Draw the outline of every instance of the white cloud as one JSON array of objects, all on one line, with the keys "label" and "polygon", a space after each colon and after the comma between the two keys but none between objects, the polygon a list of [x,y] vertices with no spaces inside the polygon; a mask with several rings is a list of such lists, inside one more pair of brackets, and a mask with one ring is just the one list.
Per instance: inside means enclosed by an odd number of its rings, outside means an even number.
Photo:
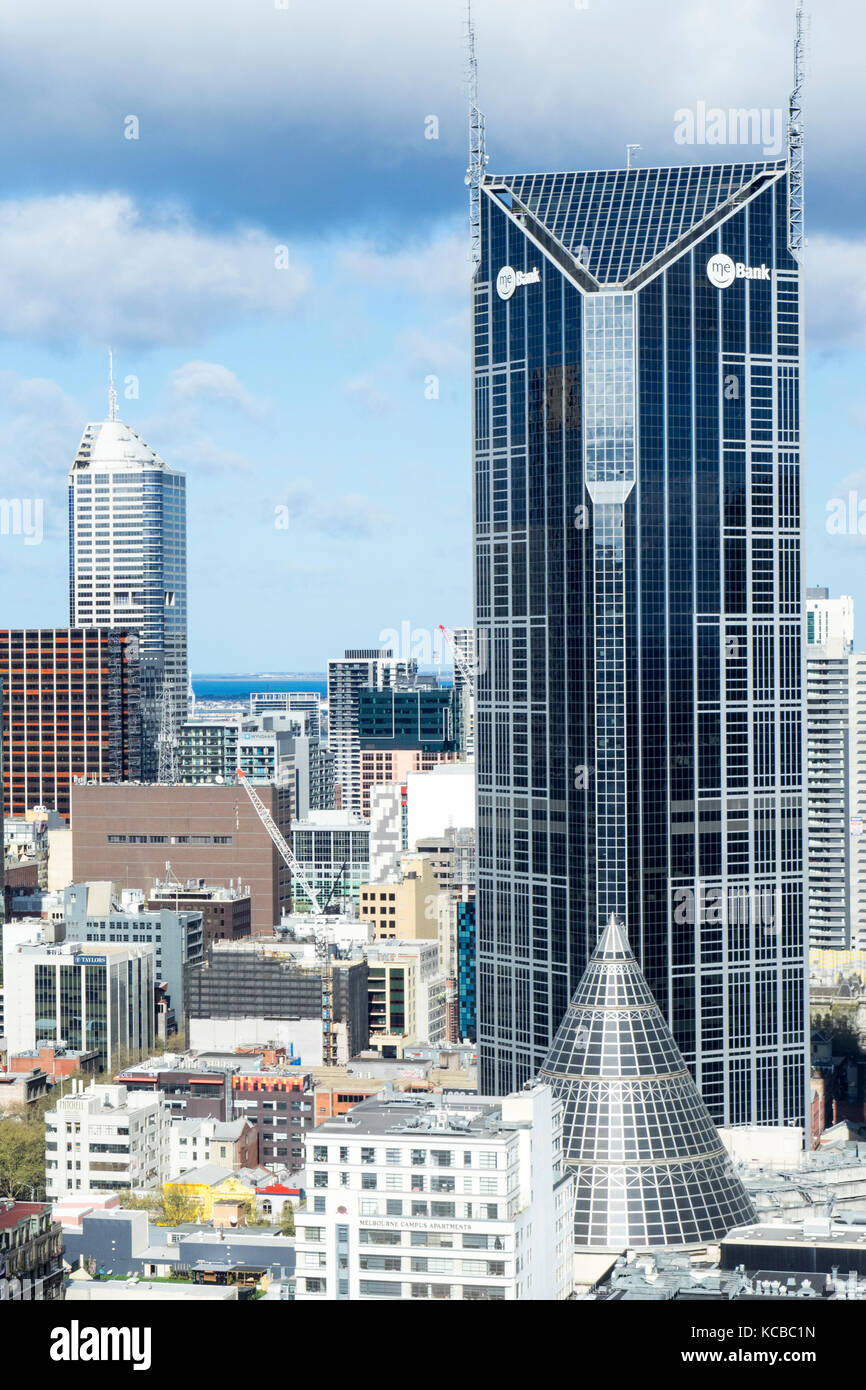
[{"label": "white cloud", "polygon": [[349,396],[359,399],[368,410],[377,414],[385,411],[388,407],[389,401],[369,372],[343,382],[343,392]]},{"label": "white cloud", "polygon": [[234,316],[289,313],[310,288],[309,270],[290,261],[288,269],[277,269],[274,241],[259,229],[241,228],[222,236],[197,227],[179,210],[162,208],[147,215],[129,196],[113,193],[101,195],[71,195],[10,201],[0,204],[0,324],[5,335],[66,345],[71,340],[152,347],[191,339]]},{"label": "white cloud", "polygon": [[[45,0],[0,8],[0,86],[7,103],[7,129],[63,138],[64,113],[73,109],[76,138],[122,144],[123,115],[135,112],[141,120],[141,146],[162,141],[200,152],[236,150],[254,124],[272,131],[315,127],[320,149],[366,150],[370,162],[391,163],[395,154],[415,149],[420,160],[459,153],[465,159],[464,0],[439,0],[436,5],[330,0],[325,24],[320,6],[218,0],[148,0],[147,9],[95,0]],[[642,0],[594,0],[584,9],[572,0],[528,7],[524,0],[476,0],[481,103],[487,114],[491,147],[559,167],[582,167],[606,148],[609,163],[623,163],[626,140],[643,142],[642,159],[660,164],[683,157],[673,142],[673,112],[700,99],[721,107],[784,106],[790,85],[793,0],[692,0],[663,10]],[[862,18],[862,0],[837,0],[814,9],[814,61],[809,79],[810,147],[840,168],[860,144],[861,56],[856,37]],[[440,139],[424,140],[424,121],[430,113],[439,117]]]},{"label": "white cloud", "polygon": [[339,496],[323,496],[307,484],[297,484],[283,497],[289,512],[289,526],[293,527],[297,524],[335,538],[367,538],[379,531],[397,524],[395,518],[360,494],[352,493]]},{"label": "white cloud", "polygon": [[467,258],[467,242],[465,233],[447,228],[438,230],[428,239],[414,241],[404,248],[392,250],[385,245],[378,245],[368,239],[359,239],[337,250],[335,260],[336,271],[360,289],[380,287],[441,299],[462,295],[467,301],[472,267]]},{"label": "white cloud", "polygon": [[225,402],[236,406],[245,414],[257,420],[262,414],[262,405],[244,387],[234,372],[221,364],[195,360],[187,363],[171,372],[170,387],[175,400],[183,403],[200,400]]},{"label": "white cloud", "polygon": [[857,240],[825,235],[809,236],[806,252],[805,270],[806,302],[806,329],[808,346],[822,350],[866,346],[866,238]]},{"label": "white cloud", "polygon": [[0,371],[0,488],[4,497],[40,496],[46,501],[46,530],[58,530],[65,527],[64,495],[68,470],[83,429],[84,414],[80,406],[50,378],[25,378],[12,371]]}]

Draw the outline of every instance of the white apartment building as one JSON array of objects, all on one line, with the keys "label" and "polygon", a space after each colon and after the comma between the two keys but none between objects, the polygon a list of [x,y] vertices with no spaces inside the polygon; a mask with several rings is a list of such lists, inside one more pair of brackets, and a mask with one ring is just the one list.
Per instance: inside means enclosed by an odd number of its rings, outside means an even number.
[{"label": "white apartment building", "polygon": [[807,753],[809,888],[809,935],[811,948],[840,950],[861,949],[866,943],[866,687],[866,654],[853,652],[854,619],[853,600],[848,596],[832,599],[825,588],[807,590]]},{"label": "white apartment building", "polygon": [[76,1091],[59,1099],[54,1109],[46,1113],[46,1194],[50,1200],[91,1192],[148,1190],[161,1184],[168,1178],[170,1118],[165,1108],[163,1092],[129,1092],[125,1086],[91,1084],[86,1090],[80,1081]]},{"label": "white apartment building", "polygon": [[561,1301],[572,1292],[572,1242],[573,1176],[562,1165],[562,1106],[547,1086],[537,1085],[503,1098],[383,1092],[311,1131],[307,1138],[307,1207],[296,1213],[296,1300],[428,1299]]}]

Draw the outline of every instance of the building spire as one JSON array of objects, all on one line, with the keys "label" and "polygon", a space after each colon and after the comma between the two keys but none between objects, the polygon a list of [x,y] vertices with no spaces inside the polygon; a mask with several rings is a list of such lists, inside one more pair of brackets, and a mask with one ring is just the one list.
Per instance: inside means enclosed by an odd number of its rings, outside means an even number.
[{"label": "building spire", "polygon": [[470,202],[470,250],[469,257],[476,267],[480,262],[481,251],[480,187],[487,161],[486,148],[485,119],[478,106],[478,70],[474,29],[471,10],[471,0],[467,0],[466,19],[468,62],[469,114],[469,162],[465,182],[469,188]]},{"label": "building spire", "polygon": [[797,0],[795,23],[794,66],[794,81],[789,103],[788,135],[788,187],[789,249],[796,260],[800,261],[805,243],[804,230],[804,150],[803,91],[805,79],[805,66],[807,19],[804,0]]},{"label": "building spire", "polygon": [[113,369],[113,350],[109,346],[109,421],[117,421],[117,395],[114,382]]}]

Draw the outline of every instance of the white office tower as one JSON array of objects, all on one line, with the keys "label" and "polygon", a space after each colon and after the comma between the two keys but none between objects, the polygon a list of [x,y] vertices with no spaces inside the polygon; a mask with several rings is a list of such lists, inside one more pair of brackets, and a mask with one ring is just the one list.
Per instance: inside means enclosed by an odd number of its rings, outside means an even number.
[{"label": "white office tower", "polygon": [[[187,715],[186,499],[184,475],[171,469],[130,427],[117,419],[116,395],[111,384],[109,420],[87,425],[69,474],[70,577],[70,625],[86,627],[100,626],[137,630],[140,638],[142,701],[142,776],[144,781],[156,781],[159,771],[157,748],[161,723],[168,737],[178,737]],[[163,682],[171,683],[167,708],[163,709]]]},{"label": "white office tower", "polygon": [[[133,1192],[155,1188],[168,1178],[170,1121],[163,1092],[132,1092],[122,1085],[91,1083],[90,1088],[76,1090],[58,1100],[54,1109],[46,1113],[46,1194],[49,1200],[97,1192]],[[83,1088],[83,1082],[72,1083]]]},{"label": "white office tower", "polygon": [[360,815],[362,806],[359,725],[359,691],[363,688],[387,689],[405,681],[414,682],[417,675],[417,661],[394,658],[391,650],[374,649],[346,650],[343,658],[330,659],[328,663],[328,747],[334,755],[334,774],[338,808]]},{"label": "white office tower", "polygon": [[866,814],[866,655],[852,652],[854,627],[853,600],[848,596],[831,599],[826,588],[807,589],[807,760],[809,872],[809,936],[812,949],[861,949],[866,941],[866,836],[862,833]]},{"label": "white office tower", "polygon": [[45,929],[37,922],[35,931],[26,932],[33,924],[25,923],[21,935],[15,933],[3,949],[6,1045],[10,1056],[35,1051],[44,1046],[65,1046],[74,1050],[97,1049],[99,1071],[114,1069],[123,1053],[150,1054],[154,1043],[154,1000],[155,978],[153,945],[133,941],[124,945],[65,941],[55,945],[41,939]]},{"label": "white office tower", "polygon": [[573,1177],[563,1169],[562,1106],[547,1086],[537,1085],[502,1098],[385,1092],[320,1125],[307,1137],[307,1208],[296,1213],[296,1300],[340,1301],[401,1299],[491,1301],[568,1299],[572,1290],[572,1245]]}]

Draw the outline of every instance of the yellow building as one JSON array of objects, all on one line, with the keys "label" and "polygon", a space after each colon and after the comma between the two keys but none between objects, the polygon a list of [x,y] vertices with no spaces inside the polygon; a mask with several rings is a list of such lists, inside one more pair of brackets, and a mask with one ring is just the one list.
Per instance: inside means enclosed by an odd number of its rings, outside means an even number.
[{"label": "yellow building", "polygon": [[398,883],[360,885],[360,915],[372,921],[375,939],[388,940],[392,939],[411,940],[439,938],[438,901],[441,889],[436,877],[432,860],[426,856],[409,853],[402,855],[403,879]]},{"label": "yellow building", "polygon": [[213,1164],[209,1164],[182,1174],[173,1180],[164,1183],[164,1198],[179,1197],[192,1201],[196,1209],[193,1219],[212,1220],[215,1206],[222,1203],[231,1204],[243,1203],[249,1216],[255,1212],[256,1195],[254,1182],[242,1180],[237,1174]]}]

